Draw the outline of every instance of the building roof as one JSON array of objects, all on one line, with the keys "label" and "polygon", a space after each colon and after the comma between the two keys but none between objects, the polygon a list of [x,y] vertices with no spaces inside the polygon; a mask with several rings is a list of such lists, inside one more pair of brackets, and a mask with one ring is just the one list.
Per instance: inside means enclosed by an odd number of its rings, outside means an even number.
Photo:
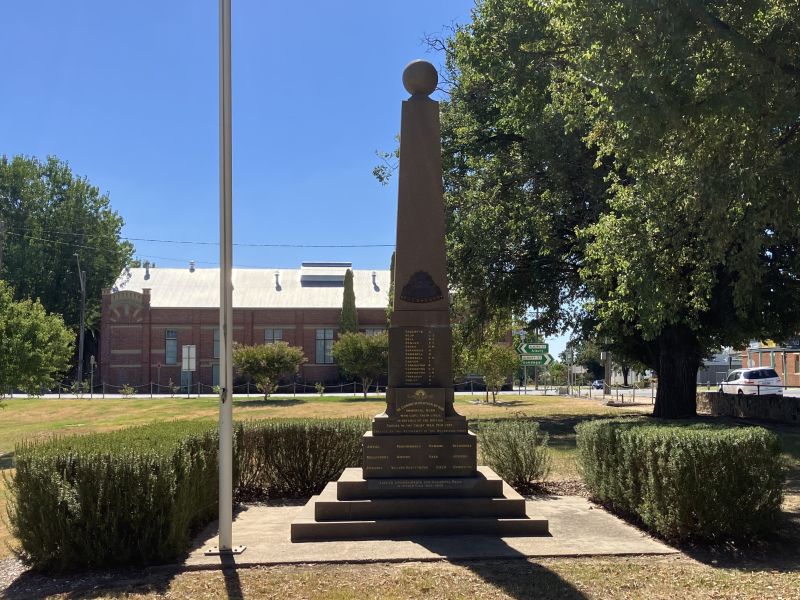
[{"label": "building roof", "polygon": [[[235,308],[341,308],[343,299],[343,277],[349,263],[320,263],[318,267],[311,263],[304,263],[302,269],[233,269],[233,304]],[[111,292],[132,291],[142,293],[144,289],[150,289],[150,306],[154,308],[215,308],[219,306],[219,268],[171,268],[151,267],[147,268],[126,268],[114,284]],[[387,307],[390,278],[389,270],[353,270],[356,304],[357,308],[383,308]]]}]

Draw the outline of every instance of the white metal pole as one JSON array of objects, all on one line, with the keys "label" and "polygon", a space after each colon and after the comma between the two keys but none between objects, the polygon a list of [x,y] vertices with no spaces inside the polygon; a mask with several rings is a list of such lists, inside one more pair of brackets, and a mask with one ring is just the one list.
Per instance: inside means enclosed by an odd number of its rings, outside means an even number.
[{"label": "white metal pole", "polygon": [[231,96],[231,0],[219,0],[219,62],[220,168],[220,379],[221,386],[219,434],[219,552],[232,552],[232,466],[233,459],[232,436],[232,349],[233,321],[232,298],[232,195]]}]

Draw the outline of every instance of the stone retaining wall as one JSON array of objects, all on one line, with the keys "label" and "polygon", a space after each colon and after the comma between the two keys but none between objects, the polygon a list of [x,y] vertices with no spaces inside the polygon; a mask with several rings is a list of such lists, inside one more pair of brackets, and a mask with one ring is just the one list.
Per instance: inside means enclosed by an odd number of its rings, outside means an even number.
[{"label": "stone retaining wall", "polygon": [[697,413],[709,414],[715,416],[729,416],[760,419],[795,424],[800,424],[800,398],[777,395],[745,395],[741,396],[714,392],[699,392],[697,396]]}]

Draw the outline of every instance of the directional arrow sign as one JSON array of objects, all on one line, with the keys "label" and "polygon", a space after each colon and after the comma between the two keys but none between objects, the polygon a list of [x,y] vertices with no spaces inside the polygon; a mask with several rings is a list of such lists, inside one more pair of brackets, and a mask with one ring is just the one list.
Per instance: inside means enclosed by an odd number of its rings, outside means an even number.
[{"label": "directional arrow sign", "polygon": [[520,358],[521,364],[524,366],[546,366],[554,362],[554,358],[548,352],[543,354],[525,355],[521,355]]},{"label": "directional arrow sign", "polygon": [[549,351],[549,347],[547,343],[529,343],[521,342],[516,345],[515,349],[518,354],[522,356],[529,355],[544,355]]}]

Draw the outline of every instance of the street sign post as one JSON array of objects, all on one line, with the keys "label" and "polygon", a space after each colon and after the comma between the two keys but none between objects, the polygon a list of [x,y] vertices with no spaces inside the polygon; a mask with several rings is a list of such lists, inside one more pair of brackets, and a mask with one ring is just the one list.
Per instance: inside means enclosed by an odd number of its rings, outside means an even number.
[{"label": "street sign post", "polygon": [[522,356],[529,355],[543,355],[549,352],[549,346],[547,343],[531,342],[521,342],[515,345],[515,349],[518,354]]},{"label": "street sign post", "polygon": [[548,352],[543,354],[534,354],[536,355],[526,354],[520,355],[520,361],[523,366],[536,366],[540,367],[547,366],[554,362],[554,358]]},{"label": "street sign post", "polygon": [[191,386],[192,372],[196,371],[196,345],[182,345],[182,370],[187,373],[187,398],[189,397]]}]

